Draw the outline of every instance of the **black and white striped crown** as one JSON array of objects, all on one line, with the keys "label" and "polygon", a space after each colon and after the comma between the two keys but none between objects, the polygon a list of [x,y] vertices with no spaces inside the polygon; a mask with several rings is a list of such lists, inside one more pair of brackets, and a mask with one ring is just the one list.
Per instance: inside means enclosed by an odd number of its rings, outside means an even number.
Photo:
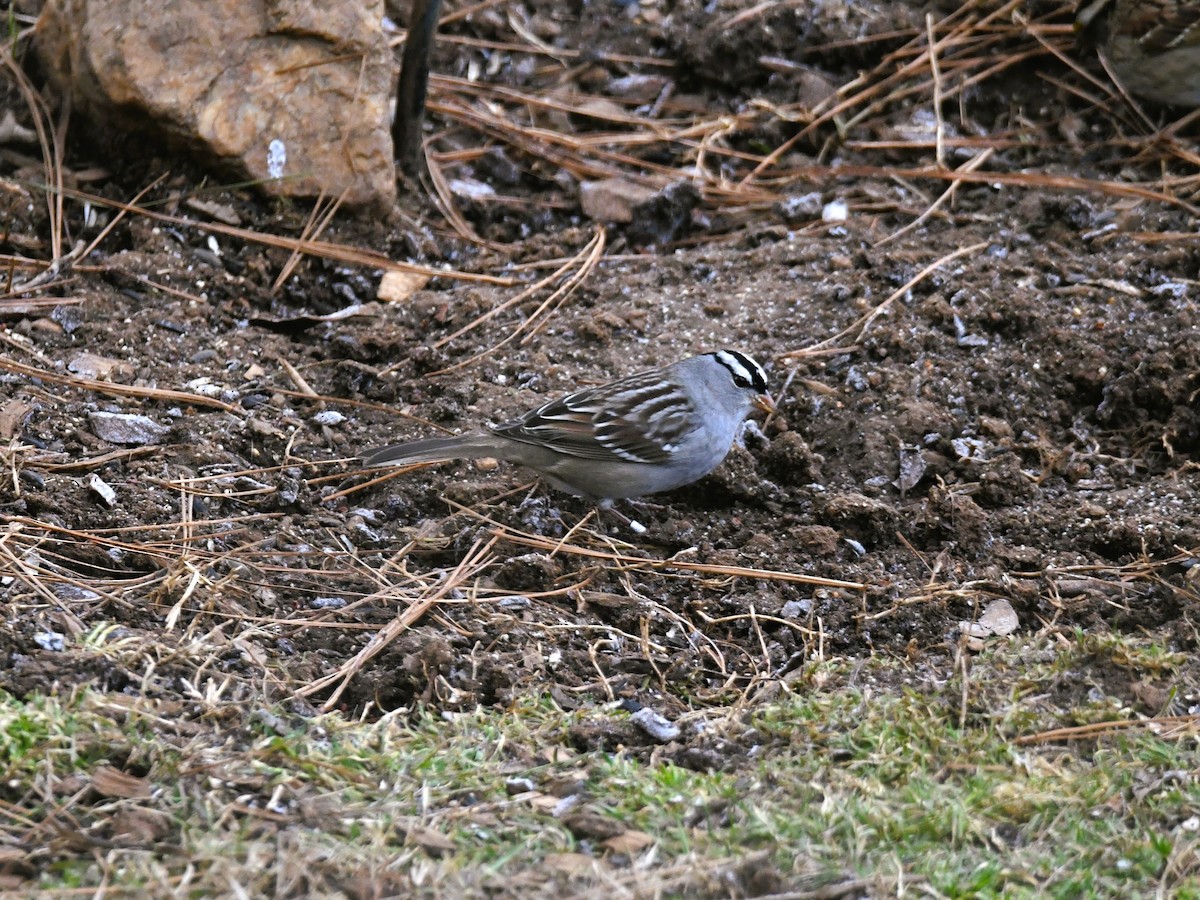
[{"label": "black and white striped crown", "polygon": [[708,354],[729,371],[734,382],[739,387],[754,390],[761,394],[768,392],[768,385],[766,376],[761,366],[751,357],[739,351],[731,350],[720,350]]}]

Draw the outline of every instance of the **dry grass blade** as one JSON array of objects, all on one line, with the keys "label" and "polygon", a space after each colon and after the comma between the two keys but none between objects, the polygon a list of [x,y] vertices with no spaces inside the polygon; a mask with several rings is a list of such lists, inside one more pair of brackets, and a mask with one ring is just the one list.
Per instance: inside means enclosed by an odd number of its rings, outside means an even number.
[{"label": "dry grass blade", "polygon": [[1139,729],[1149,730],[1161,739],[1193,739],[1200,734],[1200,715],[1177,715],[1106,721],[1052,729],[1034,734],[1017,737],[1012,742],[1019,747],[1060,741],[1092,740],[1108,735]]},{"label": "dry grass blade", "polygon": [[783,354],[781,359],[794,359],[807,356],[830,346],[836,346],[849,337],[858,340],[876,319],[881,315],[898,299],[904,296],[915,286],[939,268],[957,259],[985,249],[987,244],[982,242],[961,248],[934,261],[921,270],[903,285],[870,311],[836,334],[809,347]]},{"label": "dry grass blade", "polygon": [[611,562],[624,569],[672,569],[725,578],[741,577],[759,580],[777,581],[812,585],[839,590],[864,591],[868,588],[864,583],[812,576],[789,572],[749,567],[707,564],[676,559],[657,559],[633,556],[570,544],[566,544],[561,541],[514,531],[501,527],[492,532],[497,539],[550,552],[558,552]]},{"label": "dry grass blade", "polygon": [[448,595],[473,579],[491,563],[491,551],[499,539],[493,538],[486,543],[477,541],[454,569],[432,584],[399,586],[388,584],[372,595],[371,600],[385,601],[399,599],[408,603],[398,616],[382,628],[361,651],[328,675],[300,689],[297,693],[302,696],[311,696],[338,684],[321,708],[328,710],[334,708],[352,679],[368,661],[380,653],[401,634],[422,618]]},{"label": "dry grass blade", "polygon": [[[444,375],[470,365],[492,354],[524,333],[523,344],[544,325],[548,319],[577,289],[594,269],[603,255],[606,235],[604,228],[600,227],[590,243],[581,250],[579,254],[548,278],[540,280],[537,285],[550,284],[558,275],[578,266],[530,315],[515,327],[499,342],[459,362],[431,373],[431,377]],[[533,294],[534,287],[478,318],[442,342],[448,341],[486,321],[502,310],[513,306]]]},{"label": "dry grass blade", "polygon": [[598,235],[575,256],[567,259],[552,273],[529,286],[516,295],[476,318],[451,334],[436,341],[433,346],[439,349],[451,343],[500,314],[532,297],[539,291],[561,279],[588,254],[598,241]]},{"label": "dry grass blade", "polygon": [[504,277],[395,261],[373,250],[328,242],[281,236],[211,221],[206,222],[154,211],[146,207],[124,203],[81,191],[66,190],[64,195],[91,202],[98,206],[122,210],[156,221],[240,239],[248,242],[287,250],[347,264],[424,275],[452,280],[510,286],[518,283],[515,279]]},{"label": "dry grass blade", "polygon": [[12,56],[12,43],[0,48],[0,56],[14,81],[30,112],[42,154],[52,259],[58,260],[63,257],[63,238],[65,231],[65,222],[63,208],[63,135],[53,128],[50,110],[21,67]]},{"label": "dry grass blade", "polygon": [[137,386],[72,376],[60,375],[48,370],[22,364],[0,356],[0,369],[16,374],[47,382],[113,396],[134,397],[172,403],[180,403],[223,410],[227,412],[241,414],[242,410],[236,406],[217,399],[182,391]]},{"label": "dry grass blade", "polygon": [[[308,220],[301,235],[301,240],[310,241],[323,232],[332,222],[343,202],[346,195],[345,191],[322,212],[325,199],[323,191],[314,203]],[[293,251],[271,287],[271,293],[277,293],[288,280],[304,256],[299,249]]]}]

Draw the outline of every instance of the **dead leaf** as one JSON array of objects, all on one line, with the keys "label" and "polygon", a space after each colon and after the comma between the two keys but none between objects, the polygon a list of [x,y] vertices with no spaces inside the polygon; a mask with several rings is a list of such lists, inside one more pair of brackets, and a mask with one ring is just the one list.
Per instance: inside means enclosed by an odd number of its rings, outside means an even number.
[{"label": "dead leaf", "polygon": [[298,334],[317,325],[334,322],[351,317],[370,317],[374,315],[361,304],[355,304],[328,315],[310,315],[304,314],[282,317],[251,317],[248,323],[282,334]]},{"label": "dead leaf", "polygon": [[13,398],[7,401],[0,409],[0,438],[7,440],[11,439],[22,425],[25,419],[32,410],[31,406],[18,399]]},{"label": "dead leaf", "polygon": [[604,815],[587,809],[584,809],[567,814],[562,820],[564,826],[578,839],[590,839],[603,842],[622,833],[622,827],[620,823]]},{"label": "dead leaf", "polygon": [[151,794],[151,783],[145,779],[137,776],[133,776],[111,766],[101,766],[92,773],[91,784],[96,791],[104,796],[116,798],[149,798]]},{"label": "dead leaf", "polygon": [[406,830],[406,843],[414,844],[420,847],[432,856],[438,857],[457,849],[457,845],[452,839],[433,829],[420,826],[414,826]]},{"label": "dead leaf", "polygon": [[602,846],[611,851],[627,855],[632,855],[653,844],[657,841],[653,836],[640,831],[630,830],[614,836],[603,841]]},{"label": "dead leaf", "polygon": [[140,807],[119,809],[111,819],[112,838],[141,845],[152,844],[161,841],[170,833],[172,826],[170,817],[157,810]]},{"label": "dead leaf", "polygon": [[548,854],[543,860],[543,865],[552,870],[567,875],[573,876],[595,871],[604,866],[601,861],[581,853],[565,852]]}]

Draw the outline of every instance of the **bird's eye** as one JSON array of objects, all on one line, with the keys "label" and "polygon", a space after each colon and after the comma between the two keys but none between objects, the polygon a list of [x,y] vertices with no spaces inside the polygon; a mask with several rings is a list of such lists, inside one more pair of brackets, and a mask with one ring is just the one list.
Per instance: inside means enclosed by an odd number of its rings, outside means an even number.
[{"label": "bird's eye", "polygon": [[735,385],[741,388],[747,388],[751,386],[750,380],[740,375],[735,375],[734,378]]}]

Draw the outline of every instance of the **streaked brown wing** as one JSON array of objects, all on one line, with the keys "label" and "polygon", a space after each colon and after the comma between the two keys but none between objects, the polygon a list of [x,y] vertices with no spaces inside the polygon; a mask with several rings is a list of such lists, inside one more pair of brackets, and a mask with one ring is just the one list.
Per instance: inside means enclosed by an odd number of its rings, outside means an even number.
[{"label": "streaked brown wing", "polygon": [[1131,9],[1125,27],[1132,34],[1144,34],[1138,42],[1147,50],[1164,50],[1191,45],[1200,47],[1200,3],[1193,0],[1160,0]]},{"label": "streaked brown wing", "polygon": [[694,424],[691,401],[679,390],[663,383],[659,371],[635,375],[602,387],[584,390],[550,402],[520,418],[496,427],[494,431],[511,439],[545,446],[561,453],[588,459],[652,463],[666,461]]}]

